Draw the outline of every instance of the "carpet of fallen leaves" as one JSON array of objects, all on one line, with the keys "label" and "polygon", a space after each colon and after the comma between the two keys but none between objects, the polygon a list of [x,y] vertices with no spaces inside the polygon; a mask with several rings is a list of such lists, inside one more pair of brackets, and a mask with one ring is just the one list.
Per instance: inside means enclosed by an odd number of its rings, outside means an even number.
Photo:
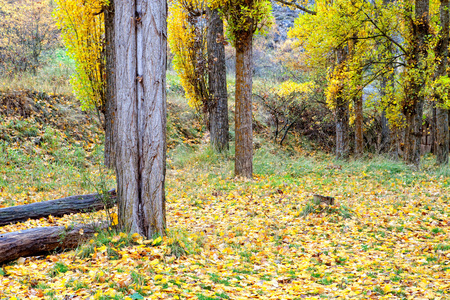
[{"label": "carpet of fallen leaves", "polygon": [[[53,255],[22,259],[3,267],[0,279],[0,299],[139,299],[337,299],[450,299],[450,204],[448,196],[449,178],[402,168],[368,167],[362,164],[351,167],[337,166],[317,158],[310,157],[293,172],[287,171],[269,175],[258,175],[252,180],[234,179],[226,167],[200,167],[194,164],[181,169],[171,168],[167,174],[167,223],[169,235],[161,241],[147,241],[135,236],[133,244],[116,250],[117,256],[110,257],[106,246],[98,247],[88,258],[80,258],[79,249]],[[49,218],[1,227],[0,233],[36,226],[50,226],[71,223],[75,216],[60,218]],[[334,210],[302,214],[314,194],[333,196],[336,200]],[[186,250],[187,254],[178,257],[174,255],[174,241],[180,233],[186,238],[177,240],[177,246]],[[119,240],[120,234],[111,238]]]},{"label": "carpet of fallen leaves", "polygon": [[[185,110],[174,106],[168,111],[172,126],[168,128],[170,149],[166,182],[167,202],[167,237],[148,240],[114,231],[95,237],[75,250],[30,258],[21,258],[0,268],[0,299],[222,299],[450,299],[450,229],[449,169],[437,170],[429,156],[425,158],[423,171],[414,171],[401,163],[382,159],[334,163],[326,154],[307,152],[299,149],[287,154],[256,136],[261,148],[255,151],[255,176],[253,180],[235,179],[232,175],[232,160],[230,156],[220,157],[202,148],[206,141],[194,152],[188,152],[189,146],[201,144],[199,130]],[[91,184],[110,187],[115,180],[97,165],[102,154],[98,146],[101,142],[89,119],[69,99],[30,92],[21,92],[13,95],[0,95],[0,163],[0,207],[24,204],[96,191]],[[0,227],[0,234],[40,226],[68,225],[107,218],[104,212],[66,216],[62,218],[49,217]],[[335,197],[335,207],[311,207],[313,194]]]}]

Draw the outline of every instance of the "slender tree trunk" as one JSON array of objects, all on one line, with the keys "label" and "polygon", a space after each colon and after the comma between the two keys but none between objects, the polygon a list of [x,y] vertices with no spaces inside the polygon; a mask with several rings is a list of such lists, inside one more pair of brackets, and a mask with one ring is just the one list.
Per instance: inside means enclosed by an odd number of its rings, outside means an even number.
[{"label": "slender tree trunk", "polygon": [[138,233],[149,238],[157,233],[164,234],[165,228],[165,194],[164,190],[166,143],[165,137],[166,125],[166,94],[165,85],[167,28],[166,23],[167,5],[165,0],[138,0],[134,1],[116,1],[115,17],[116,41],[115,47],[116,61],[116,88],[117,112],[115,129],[117,194],[119,209],[119,225],[126,231]]},{"label": "slender tree trunk", "polygon": [[[348,101],[343,94],[344,90],[343,85],[337,94],[336,99],[336,158],[339,159],[345,159],[349,157],[348,133],[349,129],[349,105]],[[337,68],[342,68],[347,58],[347,50],[344,48],[340,48],[336,50],[337,58]]]},{"label": "slender tree trunk", "polygon": [[105,139],[104,162],[106,167],[110,168],[114,168],[114,160],[115,162],[114,153],[115,152],[114,145],[114,119],[116,111],[115,92],[115,61],[114,38],[114,0],[110,0],[109,6],[105,7],[104,19],[105,23],[105,44],[106,66],[106,103],[105,126]]},{"label": "slender tree trunk", "polygon": [[[388,153],[391,149],[395,148],[395,138],[390,136],[396,134],[391,132],[386,114],[386,107],[391,104],[385,103],[381,113],[381,135],[379,151],[382,153]],[[391,88],[391,94],[394,90],[394,74],[391,72],[389,72],[389,75],[385,76],[381,79],[381,85],[380,94],[382,99],[386,98],[388,86]],[[391,146],[391,142],[393,142],[392,144]]]},{"label": "slender tree trunk", "polygon": [[387,119],[385,110],[384,109],[381,113],[381,132],[380,151],[381,153],[385,153],[389,152],[390,148],[391,140],[391,131],[389,127],[388,119]]},{"label": "slender tree trunk", "polygon": [[363,128],[363,104],[362,93],[358,93],[355,97],[354,99],[355,109],[355,153],[357,157],[359,157],[363,155],[364,149]]},{"label": "slender tree trunk", "polygon": [[235,105],[236,109],[235,116],[235,133],[236,138],[235,145],[235,175],[252,178],[253,166],[252,159],[253,153],[252,120],[252,72],[253,68],[252,61],[252,42],[253,30],[251,25],[248,30],[239,32],[236,36],[236,80]]},{"label": "slender tree trunk", "polygon": [[[442,107],[444,100],[441,95],[436,95],[435,99],[437,103],[435,108],[436,112],[436,160],[439,165],[448,165],[449,140],[449,128],[448,124],[449,120],[448,114],[448,110]],[[447,74],[448,60],[449,50],[448,52],[449,42],[449,27],[450,25],[449,0],[441,0],[440,7],[440,20],[441,26],[440,39],[437,50],[436,56],[439,60],[436,72],[436,79]]]},{"label": "slender tree trunk", "polygon": [[431,152],[432,154],[436,154],[436,141],[437,143],[436,137],[437,125],[436,104],[434,101],[432,104],[432,111],[431,116],[432,114],[431,121]]},{"label": "slender tree trunk", "polygon": [[207,11],[208,18],[207,43],[209,74],[209,91],[210,97],[208,105],[210,122],[210,139],[211,145],[216,151],[220,152],[229,149],[229,141],[228,134],[229,128],[227,94],[226,75],[225,54],[225,50],[223,42],[223,22],[220,17],[217,9],[211,10],[208,6]]},{"label": "slender tree trunk", "polygon": [[[363,95],[362,91],[355,94],[353,98],[354,109],[355,115],[355,154],[357,157],[361,157],[363,153],[364,149],[363,130],[363,102],[362,95]],[[355,31],[353,34],[353,40],[348,41],[349,55],[349,59],[354,59],[356,52],[357,40],[358,36]],[[358,85],[361,81],[362,77],[358,75]]]}]

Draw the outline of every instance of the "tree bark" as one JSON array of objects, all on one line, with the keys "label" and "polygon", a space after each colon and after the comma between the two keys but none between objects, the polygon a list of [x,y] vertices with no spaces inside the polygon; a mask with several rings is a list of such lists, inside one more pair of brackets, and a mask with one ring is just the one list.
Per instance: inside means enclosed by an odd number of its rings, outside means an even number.
[{"label": "tree bark", "polygon": [[165,212],[165,193],[164,189],[165,177],[166,135],[166,92],[165,87],[167,27],[166,23],[167,5],[165,0],[137,0],[132,2],[124,1],[116,2],[115,16],[116,42],[115,48],[116,60],[116,90],[117,110],[115,128],[117,193],[119,209],[119,225],[124,230],[137,233],[150,239],[155,234],[164,235],[166,223]]},{"label": "tree bark", "polygon": [[[448,165],[449,141],[449,128],[448,124],[449,120],[448,114],[448,110],[442,107],[444,100],[440,94],[435,95],[436,107],[436,161],[439,165]],[[449,50],[448,52],[449,42],[449,27],[450,25],[449,0],[441,0],[440,7],[440,24],[441,28],[440,33],[440,40],[437,48],[436,49],[436,58],[439,59],[435,76],[437,80],[442,76],[447,75],[448,60]]]},{"label": "tree bark", "polygon": [[425,74],[425,60],[427,56],[427,36],[429,32],[429,0],[415,0],[415,17],[412,26],[413,39],[410,43],[411,47],[411,52],[408,61],[408,68],[414,71],[408,87],[407,88],[405,114],[407,121],[407,129],[406,149],[407,147],[406,158],[407,162],[414,164],[418,169],[420,166],[420,156],[422,133],[422,123],[424,99],[423,91]]},{"label": "tree bark", "polygon": [[115,94],[115,69],[114,30],[114,0],[110,0],[109,5],[104,9],[105,35],[105,46],[106,64],[105,68],[106,78],[106,102],[105,125],[105,139],[104,160],[105,166],[112,169],[115,161],[114,154],[115,150],[114,145],[114,120],[116,111]]},{"label": "tree bark", "polygon": [[431,153],[436,155],[436,145],[437,139],[436,141],[437,122],[437,118],[436,103],[434,102],[433,101],[431,111],[432,109],[431,118]]},{"label": "tree bark", "polygon": [[[381,113],[381,131],[379,153],[387,153],[396,147],[395,143],[395,137],[393,137],[394,133],[390,129],[388,120],[386,116],[386,107],[391,103],[384,103]],[[385,99],[388,92],[388,85],[390,89],[389,93],[394,93],[395,83],[394,76],[393,72],[389,72],[389,74],[384,76],[381,80],[380,87],[380,93],[381,99]],[[392,65],[388,65],[388,67],[393,69]],[[394,152],[398,150],[396,149]]]},{"label": "tree bark", "polygon": [[357,157],[361,157],[363,155],[364,149],[363,128],[363,104],[362,93],[358,93],[355,97],[354,99],[355,109],[355,153]]},{"label": "tree bark", "polygon": [[58,217],[73,213],[98,211],[103,209],[112,207],[115,203],[116,198],[114,189],[113,191],[109,191],[108,197],[103,197],[98,194],[93,194],[73,196],[68,197],[55,200],[40,202],[24,205],[14,206],[0,209],[0,226],[25,221],[29,219],[37,219],[51,215],[55,217]]},{"label": "tree bark", "polygon": [[229,149],[229,139],[228,135],[229,127],[228,113],[227,92],[225,54],[225,50],[223,42],[224,35],[223,28],[223,22],[217,9],[210,9],[208,6],[207,11],[208,18],[207,40],[208,64],[209,92],[210,98],[208,103],[210,131],[210,141],[212,148],[219,152],[224,151]]},{"label": "tree bark", "polygon": [[95,227],[92,225],[82,225],[74,227],[57,226],[51,227],[40,227],[14,232],[0,234],[0,264],[2,264],[22,257],[39,255],[47,253],[51,251],[69,249],[74,248],[81,244],[94,235],[96,231]]},{"label": "tree bark", "polygon": [[387,153],[390,151],[391,145],[391,131],[389,127],[388,119],[387,119],[385,110],[384,109],[381,113],[381,136],[380,143],[379,152],[383,153]]},{"label": "tree bark", "polygon": [[[344,88],[342,85],[336,96],[336,106],[335,110],[336,114],[336,159],[347,159],[349,156],[348,138],[349,124],[349,104],[347,99],[345,99],[344,92]],[[337,64],[337,68],[342,68],[347,58],[347,49],[342,47],[336,50],[337,58],[336,62]]]},{"label": "tree bark", "polygon": [[252,45],[253,27],[249,25],[250,29],[240,31],[235,35],[236,43],[236,83],[235,102],[236,100],[235,125],[236,138],[235,145],[235,175],[252,178],[253,167],[252,158],[253,154],[252,117],[252,72],[253,68],[252,59]]}]

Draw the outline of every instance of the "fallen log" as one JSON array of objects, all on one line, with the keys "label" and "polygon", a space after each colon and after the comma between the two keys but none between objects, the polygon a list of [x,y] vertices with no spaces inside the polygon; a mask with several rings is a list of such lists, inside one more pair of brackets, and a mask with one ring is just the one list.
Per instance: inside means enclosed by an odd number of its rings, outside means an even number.
[{"label": "fallen log", "polygon": [[108,199],[104,199],[100,194],[77,195],[59,199],[46,201],[23,205],[14,206],[0,209],[0,226],[25,221],[29,219],[37,219],[51,215],[55,217],[60,217],[71,213],[90,212],[104,209],[106,203],[108,208],[112,207],[115,203],[116,197],[115,189],[108,191]]},{"label": "fallen log", "polygon": [[35,228],[19,231],[0,234],[0,264],[12,261],[22,257],[41,255],[53,251],[57,251],[74,248],[88,239],[93,236],[97,229],[105,227],[107,225],[98,226],[96,227],[91,224],[86,224],[67,228],[64,226],[42,227]]}]

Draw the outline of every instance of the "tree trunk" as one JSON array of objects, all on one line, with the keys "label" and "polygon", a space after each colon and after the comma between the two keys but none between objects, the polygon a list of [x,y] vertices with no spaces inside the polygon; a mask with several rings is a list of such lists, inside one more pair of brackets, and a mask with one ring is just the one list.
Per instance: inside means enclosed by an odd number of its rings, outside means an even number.
[{"label": "tree trunk", "polygon": [[390,151],[391,145],[391,131],[389,127],[388,119],[387,119],[385,110],[384,109],[381,113],[381,137],[379,151],[381,153],[387,153]]},{"label": "tree trunk", "polygon": [[363,128],[363,104],[362,93],[358,93],[354,99],[355,109],[355,153],[357,157],[361,157],[363,154],[364,149]]},{"label": "tree trunk", "polygon": [[114,168],[114,160],[115,162],[114,153],[115,152],[114,145],[114,119],[116,111],[115,94],[115,61],[114,38],[114,0],[110,0],[109,6],[105,7],[104,19],[105,25],[105,38],[106,72],[106,103],[105,126],[105,138],[104,161],[106,167],[110,168]]},{"label": "tree trunk", "polygon": [[[390,129],[388,120],[386,116],[386,107],[391,103],[384,103],[381,114],[381,131],[379,153],[387,153],[396,147],[395,142],[395,137],[390,135],[396,135]],[[394,87],[395,82],[394,77],[394,72],[390,72],[381,79],[380,88],[380,93],[381,99],[385,99],[389,91],[391,95],[394,91]],[[388,65],[388,67],[393,69],[392,65]],[[390,90],[388,91],[388,86]]]},{"label": "tree trunk", "polygon": [[119,209],[119,225],[125,231],[138,233],[150,239],[155,234],[163,235],[165,231],[165,193],[164,189],[165,175],[166,135],[166,92],[165,88],[166,56],[166,41],[167,33],[166,18],[167,6],[166,1],[160,0],[149,1],[145,0],[115,2],[115,14],[116,89],[117,110],[115,132],[117,193]]},{"label": "tree trunk", "polygon": [[51,215],[55,217],[58,217],[73,213],[88,212],[96,211],[111,207],[114,205],[116,198],[114,190],[111,190],[106,198],[98,194],[93,194],[73,196],[68,197],[55,200],[40,202],[24,205],[14,206],[0,209],[0,226],[25,221],[29,219],[37,219]]},{"label": "tree trunk", "polygon": [[436,110],[437,123],[436,130],[436,162],[440,165],[448,165],[449,145],[449,128],[448,124],[449,120],[448,111],[447,109],[437,107]]},{"label": "tree trunk", "polygon": [[436,103],[434,102],[432,103],[431,124],[431,153],[436,155],[436,146],[437,138],[436,140],[437,122],[437,118]]},{"label": "tree trunk", "polygon": [[251,24],[249,29],[240,31],[235,35],[236,43],[236,86],[235,99],[236,103],[235,122],[235,133],[236,138],[235,145],[235,175],[252,178],[253,167],[252,158],[253,154],[252,131],[252,72],[253,68],[252,61],[252,42],[253,30]]},{"label": "tree trunk", "polygon": [[[349,125],[349,105],[348,101],[343,94],[344,92],[344,88],[343,85],[337,93],[336,100],[336,109],[335,107],[336,115],[336,159],[345,159],[349,157],[348,137]],[[337,58],[337,68],[342,68],[347,58],[347,49],[342,47],[336,50]]]},{"label": "tree trunk", "polygon": [[411,47],[411,56],[408,60],[408,67],[414,70],[413,74],[419,73],[419,76],[413,75],[410,81],[407,93],[407,102],[405,110],[406,111],[408,140],[406,161],[413,164],[418,168],[420,167],[420,148],[422,136],[422,123],[424,99],[423,91],[425,75],[425,67],[427,55],[427,37],[429,30],[429,0],[415,0],[415,18],[412,25],[413,39],[410,43]]},{"label": "tree trunk", "polygon": [[95,227],[92,225],[82,225],[74,227],[59,226],[49,227],[40,227],[14,232],[0,234],[0,264],[15,260],[21,257],[33,256],[47,253],[51,251],[69,249],[74,248],[81,244],[94,235],[96,231]]},{"label": "tree trunk", "polygon": [[[361,157],[363,153],[364,149],[363,130],[363,97],[362,99],[363,94],[361,89],[361,92],[357,92],[353,97],[354,110],[355,116],[355,157]],[[353,32],[353,39],[348,41],[349,57],[350,60],[354,58],[356,53],[356,49],[358,38],[357,32]],[[361,75],[357,75],[356,79],[359,85],[361,83],[362,79]]]},{"label": "tree trunk", "polygon": [[228,113],[227,92],[226,73],[224,39],[223,22],[220,17],[217,9],[211,10],[208,6],[207,10],[208,20],[207,39],[209,91],[210,97],[208,105],[209,114],[210,136],[210,140],[212,148],[219,152],[224,151],[229,149],[229,143],[228,132],[229,128]]},{"label": "tree trunk", "polygon": [[[445,101],[442,96],[437,94],[435,95],[436,107],[436,160],[439,165],[447,165],[448,163],[449,141],[448,110],[442,107]],[[440,39],[437,49],[436,58],[439,60],[436,72],[436,79],[447,75],[448,57],[450,16],[449,9],[449,0],[441,0],[440,7],[440,24],[441,28]]]}]

